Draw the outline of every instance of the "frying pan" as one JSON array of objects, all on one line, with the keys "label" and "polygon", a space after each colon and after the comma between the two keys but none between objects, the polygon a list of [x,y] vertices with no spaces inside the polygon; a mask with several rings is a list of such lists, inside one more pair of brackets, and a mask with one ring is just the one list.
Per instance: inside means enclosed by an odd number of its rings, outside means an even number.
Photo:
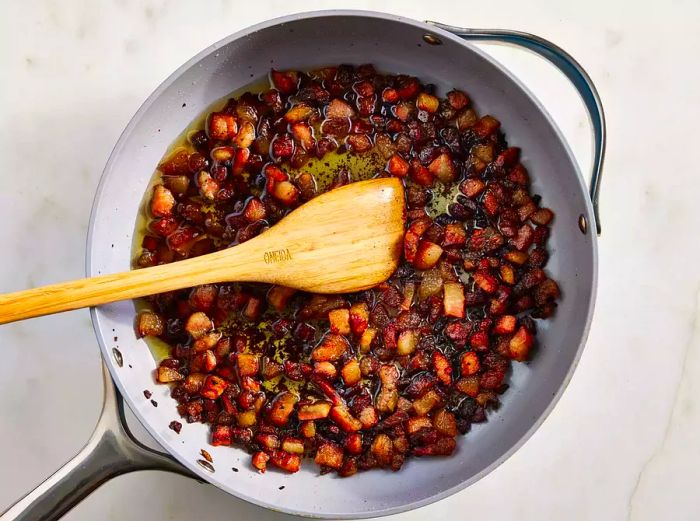
[{"label": "frying pan", "polygon": [[[228,93],[267,75],[269,69],[305,69],[337,63],[373,63],[379,70],[408,73],[436,86],[441,94],[454,87],[462,88],[475,100],[477,112],[494,114],[501,120],[510,144],[523,148],[523,162],[533,176],[533,189],[557,213],[549,248],[552,254],[548,269],[561,286],[563,297],[554,319],[539,325],[539,351],[529,364],[515,364],[502,407],[460,440],[455,456],[441,459],[410,459],[398,474],[375,470],[349,478],[321,477],[311,464],[292,476],[272,471],[262,475],[254,471],[244,450],[208,446],[208,425],[186,424],[179,435],[167,427],[178,415],[167,386],[156,385],[153,376],[156,363],[147,345],[134,335],[134,303],[120,302],[92,309],[92,319],[104,362],[106,391],[102,417],[88,444],[76,457],[2,515],[2,520],[53,520],[61,516],[106,480],[133,470],[156,469],[181,473],[211,483],[237,497],[274,510],[313,517],[356,518],[393,514],[434,502],[474,483],[508,458],[542,423],[569,382],[584,345],[593,312],[597,280],[597,200],[605,140],[603,112],[596,90],[581,67],[560,48],[536,36],[510,31],[462,29],[373,12],[325,11],[294,15],[265,22],[235,34],[206,49],[171,75],[146,101],[125,129],[108,161],[94,201],[87,244],[87,276],[130,270],[133,229],[143,194],[156,164],[172,140],[207,106]],[[593,174],[588,190],[563,136],[542,106],[522,84],[505,69],[465,40],[514,44],[538,53],[556,65],[576,86],[589,112],[594,134]],[[167,453],[151,450],[133,438],[124,421],[124,401]],[[212,463],[202,458],[200,449],[210,452]],[[143,395],[149,389],[158,407]]]}]

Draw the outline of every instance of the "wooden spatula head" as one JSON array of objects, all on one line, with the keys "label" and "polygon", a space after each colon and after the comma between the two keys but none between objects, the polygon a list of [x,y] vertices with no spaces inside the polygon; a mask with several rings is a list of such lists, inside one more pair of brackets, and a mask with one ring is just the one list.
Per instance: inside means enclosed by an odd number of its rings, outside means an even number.
[{"label": "wooden spatula head", "polygon": [[[349,184],[316,197],[290,214],[250,243],[260,250],[261,259],[266,267],[265,273],[258,273],[252,279],[319,293],[343,293],[363,290],[385,281],[396,269],[400,260],[406,216],[403,185],[398,178],[381,178]],[[243,280],[237,269],[231,280]]]}]

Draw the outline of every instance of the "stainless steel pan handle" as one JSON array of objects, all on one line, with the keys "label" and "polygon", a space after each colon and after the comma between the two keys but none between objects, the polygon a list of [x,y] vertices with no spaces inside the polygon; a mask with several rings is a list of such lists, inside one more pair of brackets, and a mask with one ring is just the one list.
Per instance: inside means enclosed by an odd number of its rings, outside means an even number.
[{"label": "stainless steel pan handle", "polygon": [[168,455],[148,448],[133,437],[125,422],[123,402],[110,377],[107,369],[103,365],[104,395],[102,411],[97,425],[86,446],[73,458],[46,480],[0,515],[0,521],[54,521],[60,518],[102,484],[114,477],[137,470],[158,470],[174,472],[191,477],[196,477]]},{"label": "stainless steel pan handle", "polygon": [[589,190],[594,215],[597,234],[601,234],[601,227],[599,213],[599,192],[606,145],[606,129],[604,112],[600,98],[595,86],[587,73],[575,59],[565,51],[553,43],[541,37],[527,33],[518,31],[493,29],[472,29],[455,27],[435,22],[426,22],[458,36],[464,40],[475,41],[504,43],[524,48],[533,52],[546,59],[554,65],[569,79],[580,95],[588,113],[593,132],[594,155]]}]

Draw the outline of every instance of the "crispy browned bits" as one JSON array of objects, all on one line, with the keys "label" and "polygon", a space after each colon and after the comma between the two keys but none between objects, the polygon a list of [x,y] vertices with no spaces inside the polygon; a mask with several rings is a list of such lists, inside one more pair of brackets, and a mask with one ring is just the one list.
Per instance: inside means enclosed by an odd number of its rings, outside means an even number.
[{"label": "crispy browned bits", "polygon": [[[528,361],[535,343],[535,319],[553,315],[561,289],[544,271],[549,257],[546,246],[554,213],[529,191],[529,176],[516,147],[508,147],[495,117],[476,113],[467,94],[453,89],[443,98],[411,76],[378,74],[371,65],[343,65],[308,72],[271,71],[272,88],[259,94],[246,93],[208,116],[204,127],[189,135],[189,150],[179,149],[158,165],[161,175],[150,196],[148,230],[137,265],[142,267],[182,260],[250,240],[316,194],[355,180],[354,173],[339,167],[333,182],[323,182],[304,168],[310,161],[336,151],[377,160],[377,175],[402,177],[406,186],[408,224],[403,246],[403,263],[388,281],[368,291],[349,295],[313,295],[282,287],[257,284],[211,284],[151,297],[152,309],[138,314],[138,335],[157,337],[170,345],[170,356],[160,362],[155,379],[172,385],[172,394],[185,421],[209,423],[213,446],[241,446],[252,454],[252,466],[262,473],[269,466],[296,473],[304,456],[313,457],[323,473],[334,471],[343,476],[378,467],[398,470],[410,456],[449,456],[456,448],[455,436],[486,420],[488,410],[498,407],[511,361]],[[183,424],[174,420],[169,427],[178,434]]]}]

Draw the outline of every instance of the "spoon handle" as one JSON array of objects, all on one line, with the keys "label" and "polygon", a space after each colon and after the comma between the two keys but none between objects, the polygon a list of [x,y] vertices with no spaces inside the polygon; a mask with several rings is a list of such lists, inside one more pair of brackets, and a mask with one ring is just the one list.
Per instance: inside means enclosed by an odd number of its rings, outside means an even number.
[{"label": "spoon handle", "polygon": [[318,293],[342,293],[360,291],[384,282],[396,270],[402,250],[405,219],[403,183],[397,178],[379,178],[350,184],[318,196],[294,210],[273,226],[259,235],[234,247],[174,263],[110,275],[106,275],[17,292],[0,296],[0,324],[65,311],[217,282],[265,282]]},{"label": "spoon handle", "polygon": [[66,282],[0,295],[0,324],[86,307],[95,306],[121,300],[130,299],[215,282],[223,282],[222,273],[231,274],[230,265],[240,259],[243,265],[249,249],[245,243],[234,248],[236,255],[230,249],[174,263],[114,274],[103,275]]}]

